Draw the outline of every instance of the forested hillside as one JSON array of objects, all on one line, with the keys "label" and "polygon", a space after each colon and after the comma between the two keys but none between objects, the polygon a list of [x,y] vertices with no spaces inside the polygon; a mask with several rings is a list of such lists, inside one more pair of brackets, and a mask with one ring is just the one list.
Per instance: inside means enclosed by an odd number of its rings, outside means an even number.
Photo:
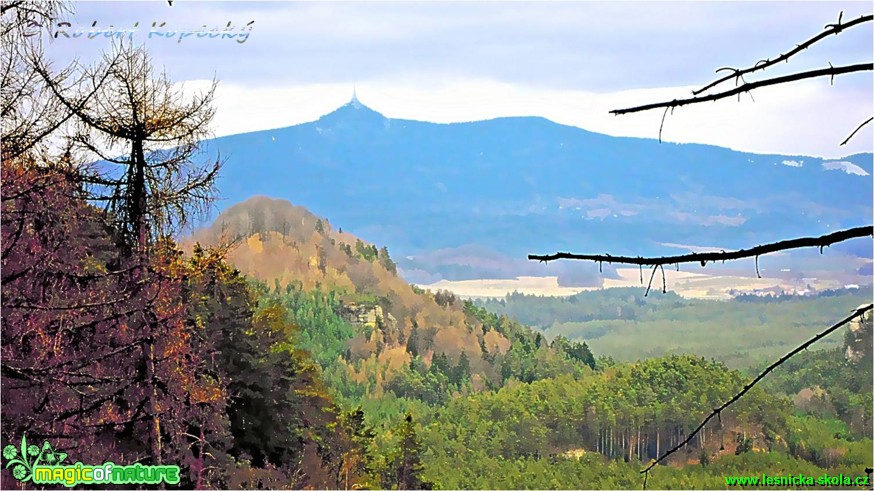
[{"label": "forested hillside", "polygon": [[[640,467],[691,430],[705,415],[750,379],[748,375],[696,356],[662,357],[625,365],[591,352],[587,343],[547,337],[445,292],[421,292],[394,276],[389,256],[379,248],[332,229],[329,224],[283,202],[256,199],[265,213],[289,218],[286,233],[255,229],[245,233],[217,223],[229,243],[214,249],[188,243],[186,256],[168,240],[156,244],[152,258],[152,310],[157,319],[160,359],[155,372],[162,403],[162,459],[182,463],[188,486],[214,487],[441,488],[607,488],[640,486]],[[74,184],[63,184],[63,174],[4,163],[5,191],[20,198],[4,200],[4,211],[21,218],[4,223],[4,243],[12,244],[4,264],[4,434],[51,434],[66,450],[96,460],[115,458],[120,450],[149,455],[145,402],[150,386],[133,351],[143,337],[129,311],[138,311],[136,282],[127,286],[122,256],[111,243],[111,230],[97,226],[101,212],[76,199]],[[847,336],[847,346],[806,354],[743,399],[649,477],[659,487],[722,488],[725,474],[856,473],[871,462],[870,349],[848,362],[846,347],[858,345],[858,336]],[[57,277],[70,278],[51,295],[37,286]],[[223,254],[243,267],[266,268],[247,277],[222,259]],[[81,407],[74,387],[91,386]],[[69,365],[81,367],[76,379],[64,367]],[[51,193],[41,182],[56,183]]]},{"label": "forested hillside", "polygon": [[543,336],[507,318],[489,315],[447,292],[425,292],[401,280],[387,249],[378,247],[333,227],[329,222],[287,202],[258,196],[228,209],[209,229],[198,231],[193,240],[229,247],[228,260],[251,278],[263,283],[263,299],[287,306],[291,321],[302,327],[302,346],[312,351],[326,373],[336,381],[342,395],[357,401],[364,396],[378,398],[388,391],[397,396],[434,403],[446,401],[451,394],[501,387],[510,377],[527,381],[594,368],[594,358],[581,343],[559,343],[550,346]]},{"label": "forested hillside", "polygon": [[[509,386],[495,393],[454,401],[438,412],[422,437],[431,451],[426,458],[426,475],[444,488],[558,488],[633,489],[641,485],[640,464],[658,456],[659,452],[680,441],[714,407],[733,395],[746,381],[746,377],[719,364],[690,356],[652,359],[632,365],[608,366],[595,375],[576,380],[565,377]],[[870,408],[867,428],[853,432],[840,420],[820,419],[822,414],[796,413],[789,399],[756,388],[695,438],[664,467],[659,467],[649,479],[653,488],[726,488],[723,476],[752,471],[776,475],[797,474],[820,475],[826,467],[832,472],[858,473],[871,459],[870,425]]]},{"label": "forested hillside", "polygon": [[[328,222],[284,201],[256,198],[231,208],[210,229],[196,233],[198,240],[234,243],[227,257],[257,279],[262,302],[284,305],[290,321],[301,327],[301,346],[314,353],[330,391],[344,406],[364,408],[365,420],[374,430],[369,457],[375,481],[390,488],[392,466],[402,454],[418,461],[413,485],[447,488],[610,488],[639,486],[639,467],[682,439],[709,411],[731,397],[753,375],[728,369],[722,363],[691,355],[651,358],[628,366],[588,346],[613,332],[607,323],[598,337],[542,335],[493,310],[541,316],[545,319],[624,322],[645,332],[649,316],[669,320],[670,325],[685,332],[702,321],[733,313],[726,321],[761,320],[766,314],[784,322],[787,310],[812,312],[826,304],[825,298],[856,307],[866,292],[837,292],[818,298],[765,301],[750,298],[728,302],[689,301],[671,294],[643,297],[641,289],[613,289],[562,299],[511,295],[499,302],[463,302],[447,292],[423,292],[397,278],[387,251],[336,230]],[[845,359],[843,339],[836,335],[832,343],[842,347],[816,352],[818,380],[795,370],[773,378],[767,390],[757,388],[706,429],[651,477],[668,487],[724,487],[723,475],[755,467],[756,472],[852,471],[870,461],[871,404],[863,365]],[[352,303],[380,313],[368,319],[348,314]],[[766,330],[761,336],[786,334],[783,324]],[[819,312],[807,321],[810,326],[830,312]],[[626,346],[631,352],[639,342],[631,335]],[[695,343],[683,345],[694,354]],[[755,362],[748,357],[742,365],[748,367]],[[870,349],[860,356],[870,361]]]}]

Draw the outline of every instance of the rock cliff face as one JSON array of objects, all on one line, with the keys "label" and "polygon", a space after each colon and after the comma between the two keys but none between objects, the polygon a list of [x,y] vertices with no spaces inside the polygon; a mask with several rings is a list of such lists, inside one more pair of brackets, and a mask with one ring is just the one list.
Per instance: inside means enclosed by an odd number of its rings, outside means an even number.
[{"label": "rock cliff face", "polygon": [[[869,311],[861,317],[858,317],[849,323],[845,338],[846,358],[853,363],[858,363],[866,360],[870,365],[872,356],[872,311]],[[866,306],[862,305],[859,308]]]},{"label": "rock cliff face", "polygon": [[344,306],[343,315],[347,320],[356,324],[375,328],[380,324],[387,328],[395,328],[397,324],[397,320],[391,313],[385,314],[381,305],[370,306],[351,303]]}]

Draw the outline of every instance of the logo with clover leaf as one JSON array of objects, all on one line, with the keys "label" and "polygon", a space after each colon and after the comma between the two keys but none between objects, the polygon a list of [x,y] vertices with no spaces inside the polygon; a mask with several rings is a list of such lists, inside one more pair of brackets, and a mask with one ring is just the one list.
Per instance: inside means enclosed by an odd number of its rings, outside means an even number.
[{"label": "logo with clover leaf", "polygon": [[131,465],[123,465],[107,462],[97,466],[77,462],[73,464],[63,464],[67,457],[67,453],[56,451],[47,440],[40,446],[28,444],[26,436],[22,436],[20,447],[6,445],[2,450],[2,457],[4,461],[4,468],[11,471],[13,478],[23,483],[31,483],[35,485],[47,485],[58,484],[71,488],[80,484],[96,484],[143,485],[180,484],[180,467],[176,465],[144,465],[137,462]]},{"label": "logo with clover leaf", "polygon": [[13,445],[6,445],[2,451],[2,456],[5,461],[5,469],[11,468],[12,476],[20,482],[28,482],[33,478],[33,468],[42,463],[49,465],[57,465],[63,462],[67,457],[66,453],[55,451],[49,442],[45,441],[41,447],[32,444],[28,445],[26,436],[22,436],[20,449]]}]

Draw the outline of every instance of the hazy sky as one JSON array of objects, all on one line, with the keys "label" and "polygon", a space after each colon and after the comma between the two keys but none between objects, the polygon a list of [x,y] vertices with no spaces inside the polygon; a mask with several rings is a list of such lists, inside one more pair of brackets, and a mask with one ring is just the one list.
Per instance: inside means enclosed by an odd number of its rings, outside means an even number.
[{"label": "hazy sky", "polygon": [[[360,101],[389,117],[445,122],[477,120],[510,115],[539,115],[560,123],[614,135],[657,137],[661,111],[622,116],[608,115],[609,109],[689,96],[691,89],[713,80],[715,68],[726,66],[746,67],[761,59],[776,56],[819,32],[843,10],[845,21],[871,11],[871,2],[452,2],[212,2],[155,0],[147,2],[77,2],[67,31],[85,30],[83,37],[52,40],[49,50],[58,61],[76,58],[87,63],[110,45],[104,34],[89,40],[86,34],[96,20],[96,29],[134,29],[133,40],[147,45],[155,62],[166,67],[170,77],[196,89],[215,76],[220,82],[214,131],[219,135],[279,127],[313,120],[348,101],[355,83]],[[874,149],[871,125],[844,148],[837,145],[872,112],[872,72],[837,77],[831,87],[827,79],[802,82],[782,89],[766,89],[734,99],[676,110],[666,121],[663,138],[668,141],[709,143],[746,151],[836,157]],[[786,63],[747,80],[799,70],[872,61],[872,27],[868,23],[822,42]],[[178,30],[228,28],[238,38],[180,37]],[[152,23],[163,24],[156,32],[178,31],[173,38],[149,36]]]}]

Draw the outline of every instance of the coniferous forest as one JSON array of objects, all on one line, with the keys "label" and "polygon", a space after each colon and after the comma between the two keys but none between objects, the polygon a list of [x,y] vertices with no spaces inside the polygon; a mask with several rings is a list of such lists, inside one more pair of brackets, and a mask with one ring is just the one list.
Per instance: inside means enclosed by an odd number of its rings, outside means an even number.
[{"label": "coniferous forest", "polygon": [[[194,216],[211,206],[223,160],[202,148],[214,111],[211,91],[184,99],[142,48],[119,46],[94,66],[49,64],[26,35],[31,23],[57,13],[38,1],[3,4],[4,61],[2,171],[2,447],[46,440],[75,461],[180,465],[181,489],[636,489],[643,485],[642,468],[681,441],[714,409],[742,389],[768,361],[788,350],[780,343],[736,353],[754,329],[761,337],[801,339],[871,297],[870,287],[787,301],[687,301],[673,294],[643,296],[643,289],[603,290],[558,300],[517,294],[490,301],[469,301],[444,291],[430,292],[404,282],[387,248],[370,243],[287,201],[256,197],[225,210],[210,226],[191,231]],[[726,488],[725,475],[862,475],[872,464],[872,339],[870,318],[794,358],[746,394],[647,476],[649,488]],[[19,467],[3,466],[2,489],[31,488]],[[684,348],[663,343],[675,328],[701,336]],[[730,331],[721,348],[707,343],[707,331]]]}]

